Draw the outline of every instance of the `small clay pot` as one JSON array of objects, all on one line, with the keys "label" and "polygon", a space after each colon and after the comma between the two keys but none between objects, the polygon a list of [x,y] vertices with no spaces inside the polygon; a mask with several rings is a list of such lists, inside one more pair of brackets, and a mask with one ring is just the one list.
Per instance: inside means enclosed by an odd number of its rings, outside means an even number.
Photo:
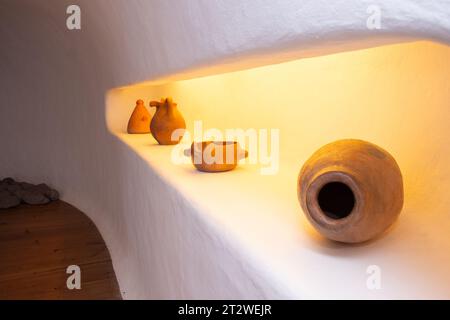
[{"label": "small clay pot", "polygon": [[150,127],[151,115],[147,110],[144,104],[144,100],[139,100],[136,102],[136,106],[129,120],[127,128],[127,132],[130,134],[145,134],[150,132]]},{"label": "small clay pot", "polygon": [[248,152],[240,147],[238,142],[232,141],[206,141],[202,142],[193,142],[190,149],[185,150],[185,155],[190,156],[193,164],[199,171],[208,172],[220,172],[229,171],[235,169],[241,159],[248,157]]},{"label": "small clay pot", "polygon": [[[150,129],[153,136],[159,144],[164,145],[171,145],[178,144],[181,140],[183,136],[184,132],[178,129],[186,130],[186,126],[184,118],[178,110],[177,105],[171,98],[161,99],[161,102],[155,101],[151,101],[149,106],[157,108],[150,125]],[[171,137],[175,130],[178,130],[176,136],[177,137]]]},{"label": "small clay pot", "polygon": [[298,178],[298,197],[302,208],[307,218],[319,233],[332,240],[349,243],[357,243],[369,240],[383,233],[397,218],[401,211],[403,204],[403,184],[401,172],[395,160],[388,152],[373,144],[359,140],[341,140],[324,146],[312,155],[302,168]]}]

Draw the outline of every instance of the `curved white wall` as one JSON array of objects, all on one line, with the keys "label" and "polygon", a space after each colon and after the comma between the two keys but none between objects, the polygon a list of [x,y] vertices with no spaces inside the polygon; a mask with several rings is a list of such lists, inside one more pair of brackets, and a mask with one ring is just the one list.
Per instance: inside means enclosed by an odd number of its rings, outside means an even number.
[{"label": "curved white wall", "polygon": [[[238,253],[230,251],[221,239],[205,231],[184,214],[190,205],[176,199],[165,184],[149,171],[139,157],[109,133],[105,123],[105,94],[112,88],[138,82],[170,76],[181,78],[202,74],[219,72],[327,53],[419,38],[450,42],[450,5],[448,1],[336,1],[331,5],[326,1],[248,1],[156,1],[81,0],[76,2],[82,9],[82,31],[68,31],[65,24],[66,8],[72,1],[3,0],[0,4],[0,87],[2,105],[0,111],[0,176],[9,176],[34,182],[46,181],[62,191],[63,198],[88,214],[97,225],[110,249],[118,278],[125,297],[138,298],[257,297],[280,297],[293,296],[285,288],[270,284],[248,265],[240,261]],[[371,31],[366,28],[367,6],[376,3],[382,10],[382,29]],[[153,213],[155,202],[170,203],[166,212],[150,215],[147,221],[136,221],[143,206]],[[202,250],[211,254],[208,260],[201,259],[202,251],[188,252],[191,246],[204,246]],[[144,188],[135,184],[136,178],[155,181]],[[161,245],[167,234],[176,239]],[[151,251],[151,262],[141,253]],[[147,233],[156,225],[160,228],[153,234]],[[230,274],[236,279],[241,281],[230,281]]]}]

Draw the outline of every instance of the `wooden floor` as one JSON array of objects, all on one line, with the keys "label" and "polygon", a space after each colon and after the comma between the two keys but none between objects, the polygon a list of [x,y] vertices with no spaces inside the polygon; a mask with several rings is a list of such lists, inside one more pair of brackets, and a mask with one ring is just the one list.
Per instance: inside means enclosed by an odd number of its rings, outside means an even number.
[{"label": "wooden floor", "polygon": [[[56,201],[47,205],[39,206],[22,205],[14,209],[0,210],[0,299],[121,299],[120,293],[107,247],[95,226],[84,214],[72,206],[62,201]],[[81,289],[68,290],[66,283],[67,279],[70,275],[66,273],[68,265],[78,265],[81,270]]]}]

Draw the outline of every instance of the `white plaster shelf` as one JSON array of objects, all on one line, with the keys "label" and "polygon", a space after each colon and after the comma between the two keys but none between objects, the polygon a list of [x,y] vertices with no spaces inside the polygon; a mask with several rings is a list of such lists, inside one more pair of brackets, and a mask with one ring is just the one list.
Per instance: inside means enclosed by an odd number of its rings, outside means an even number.
[{"label": "white plaster shelf", "polygon": [[[170,161],[172,146],[158,146],[150,135],[139,135],[117,134],[118,138],[140,156],[149,166],[148,170],[154,170],[169,187],[175,190],[173,197],[183,197],[193,208],[185,214],[196,216],[202,221],[199,225],[223,240],[225,245],[241,259],[243,265],[248,265],[254,276],[271,285],[272,291],[264,297],[277,298],[322,298],[342,299],[349,298],[361,299],[401,298],[444,298],[450,295],[448,268],[450,261],[447,232],[449,225],[448,216],[430,213],[431,222],[416,217],[413,204],[406,203],[401,219],[389,232],[379,239],[362,245],[344,245],[325,240],[313,231],[304,217],[298,204],[296,192],[296,180],[299,168],[297,164],[282,163],[280,174],[272,176],[261,176],[257,168],[249,164],[240,166],[232,172],[212,174],[198,172],[190,165],[175,165]],[[382,273],[382,290],[368,290],[366,283],[368,276],[366,270],[371,265],[380,266]],[[224,271],[229,272],[230,282],[242,280],[234,277],[232,271]],[[176,233],[180,225],[174,225],[171,232]],[[203,259],[211,259],[206,251]],[[222,261],[225,269],[228,261]],[[202,249],[192,246],[193,251]],[[151,214],[160,214],[157,210]],[[161,203],[168,206],[173,204]]]}]

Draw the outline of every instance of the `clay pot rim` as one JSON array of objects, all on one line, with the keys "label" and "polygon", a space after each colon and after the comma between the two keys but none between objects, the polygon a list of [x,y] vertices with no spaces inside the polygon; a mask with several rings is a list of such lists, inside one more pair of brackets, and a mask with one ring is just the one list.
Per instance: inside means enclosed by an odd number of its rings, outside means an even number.
[{"label": "clay pot rim", "polygon": [[239,143],[238,141],[226,140],[207,140],[205,141],[194,141],[191,146],[198,145],[202,145],[202,146],[211,144],[212,143],[216,145],[228,146],[229,145],[239,145]]},{"label": "clay pot rim", "polygon": [[[224,150],[229,146],[236,146],[238,158],[238,161],[243,158],[247,158],[248,156],[248,151],[242,148],[241,147],[238,141],[226,140],[209,140],[205,141],[200,141],[196,142],[196,141],[192,142],[191,147],[190,149],[185,150],[185,154],[186,156],[191,155],[191,156],[197,153],[202,153],[204,148],[210,144],[214,144],[218,146],[223,146]],[[240,155],[244,156],[241,159]]]},{"label": "clay pot rim", "polygon": [[[184,150],[184,155],[191,158],[192,163],[197,170],[204,172],[210,172],[210,173],[230,171],[234,169],[238,166],[240,160],[248,157],[248,151],[240,147],[239,141],[223,140],[225,141],[215,140],[208,140],[206,141],[192,142],[191,147]],[[233,151],[231,152],[237,152],[234,156],[234,161],[231,163],[207,163],[203,162],[203,150],[212,144],[219,147],[221,146],[225,153],[231,147]],[[201,156],[202,162],[200,163],[195,163],[195,157]]]},{"label": "clay pot rim", "polygon": [[[363,218],[364,211],[362,207],[364,203],[364,194],[360,188],[356,178],[344,168],[340,167],[333,167],[318,172],[312,182],[307,186],[306,197],[307,215],[314,223],[323,228],[327,228],[336,231],[341,231],[352,226],[353,225]],[[331,218],[324,213],[318,202],[318,194],[323,187],[327,184],[337,182],[345,184],[353,193],[355,199],[355,203],[350,213],[345,217],[338,219]]]}]

